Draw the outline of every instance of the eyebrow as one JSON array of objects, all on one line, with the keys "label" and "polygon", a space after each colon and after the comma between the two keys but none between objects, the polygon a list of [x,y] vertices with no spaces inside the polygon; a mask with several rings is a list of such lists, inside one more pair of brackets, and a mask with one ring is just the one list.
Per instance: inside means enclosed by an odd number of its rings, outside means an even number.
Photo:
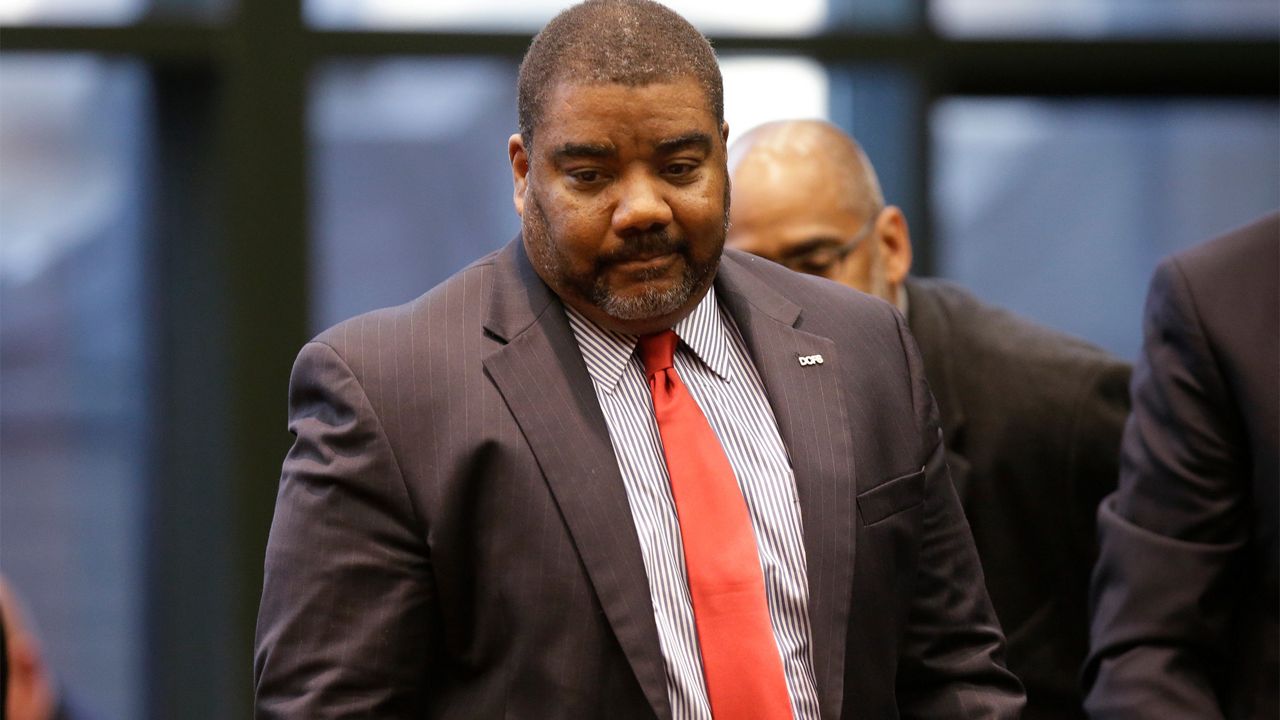
[{"label": "eyebrow", "polygon": [[656,151],[661,154],[672,154],[687,149],[698,149],[705,153],[710,153],[712,145],[710,136],[703,132],[697,131],[692,131],[679,136],[658,142],[655,147]]},{"label": "eyebrow", "polygon": [[[692,131],[679,136],[659,141],[654,147],[657,153],[667,155],[689,149],[696,149],[706,153],[710,152],[712,145],[711,137],[704,132]],[[577,158],[610,158],[617,155],[617,148],[609,143],[566,143],[553,150],[553,157],[557,160]]]},{"label": "eyebrow", "polygon": [[567,143],[555,149],[553,156],[556,160],[585,157],[590,158],[608,158],[617,155],[616,149],[612,144],[598,143]]}]

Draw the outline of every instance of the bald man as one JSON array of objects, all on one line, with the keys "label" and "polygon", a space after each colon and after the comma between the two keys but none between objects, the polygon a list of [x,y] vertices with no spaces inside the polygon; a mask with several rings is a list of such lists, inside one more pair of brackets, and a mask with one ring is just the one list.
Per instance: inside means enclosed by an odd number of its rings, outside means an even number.
[{"label": "bald man", "polygon": [[1008,666],[1024,681],[1029,699],[1025,719],[1084,718],[1078,676],[1087,648],[1087,593],[1089,573],[1096,554],[1095,513],[1099,500],[1116,486],[1118,449],[1128,405],[1129,367],[1102,350],[986,304],[951,282],[908,277],[912,255],[908,222],[899,208],[886,205],[873,168],[858,143],[834,126],[817,120],[766,124],[747,133],[729,149],[732,183],[731,222],[726,243],[800,271],[828,278],[894,303],[906,316],[922,352],[928,380],[941,411],[947,458],[981,557],[989,593],[1009,641]]}]

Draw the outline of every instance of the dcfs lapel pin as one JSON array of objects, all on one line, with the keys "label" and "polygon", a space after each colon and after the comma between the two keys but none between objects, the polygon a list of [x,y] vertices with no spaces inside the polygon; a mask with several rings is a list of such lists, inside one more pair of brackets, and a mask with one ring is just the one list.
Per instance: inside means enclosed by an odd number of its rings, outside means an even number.
[{"label": "dcfs lapel pin", "polygon": [[821,354],[814,354],[812,355],[798,356],[798,361],[801,366],[806,366],[821,365],[824,361]]}]

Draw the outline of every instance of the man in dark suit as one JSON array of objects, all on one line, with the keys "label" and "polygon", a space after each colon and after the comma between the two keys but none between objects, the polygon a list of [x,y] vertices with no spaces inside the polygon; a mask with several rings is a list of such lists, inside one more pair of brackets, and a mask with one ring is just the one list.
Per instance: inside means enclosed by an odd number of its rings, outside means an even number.
[{"label": "man in dark suit", "polygon": [[[593,0],[561,13],[535,38],[520,71],[520,132],[508,141],[523,235],[407,305],[358,317],[322,334],[299,354],[290,386],[290,426],[297,439],[285,462],[267,553],[255,664],[257,714],[265,718],[398,717],[473,718],[1015,718],[1022,704],[1021,686],[1002,664],[1003,638],[987,598],[970,534],[945,467],[936,411],[910,334],[888,304],[723,248],[728,184],[720,73],[706,39],[669,9],[645,0]],[[690,488],[722,499],[690,512]],[[712,518],[734,538],[706,531]],[[711,590],[724,575],[744,581]],[[700,461],[716,471],[688,473]]]},{"label": "man in dark suit", "polygon": [[1132,381],[1134,411],[1124,431],[1120,486],[1099,508],[1101,552],[1093,579],[1091,651],[1086,671],[1087,707],[1091,718],[1195,718],[1272,719],[1280,717],[1280,665],[1277,661],[1280,557],[1277,520],[1280,502],[1280,216],[1275,213],[1244,228],[1166,259],[1155,271],[1145,309],[1143,350]]},{"label": "man in dark suit", "polygon": [[1118,445],[1127,408],[1128,366],[1099,349],[986,304],[948,281],[908,278],[912,245],[906,221],[900,209],[885,204],[872,166],[856,142],[837,127],[817,120],[771,123],[749,131],[729,149],[733,196],[728,245],[768,257],[796,270],[825,277],[894,302],[903,311],[923,356],[926,374],[940,409],[947,463],[972,529],[995,610],[1009,638],[1008,665],[1027,687],[1027,719],[1083,718],[1078,672],[1087,651],[1087,579],[1095,556],[1094,519],[1098,501],[1115,485]]}]

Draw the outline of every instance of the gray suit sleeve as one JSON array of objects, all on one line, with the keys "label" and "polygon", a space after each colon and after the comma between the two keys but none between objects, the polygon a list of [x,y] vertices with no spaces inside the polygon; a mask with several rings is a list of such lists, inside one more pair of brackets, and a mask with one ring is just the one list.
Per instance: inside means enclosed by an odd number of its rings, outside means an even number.
[{"label": "gray suit sleeve", "polygon": [[1132,387],[1134,408],[1123,437],[1120,486],[1098,509],[1100,556],[1092,579],[1091,653],[1085,667],[1086,709],[1093,718],[1223,717],[1214,689],[1228,663],[1229,622],[1238,593],[1243,548],[1249,531],[1247,498],[1248,454],[1241,448],[1240,423],[1184,279],[1176,263],[1166,261],[1156,272],[1147,300],[1143,352],[1135,369]]},{"label": "gray suit sleeve", "polygon": [[1021,682],[1005,667],[1005,639],[990,602],[971,532],[947,469],[937,408],[924,376],[923,365],[913,340],[900,317],[899,327],[910,372],[915,415],[925,453],[925,479],[920,548],[914,591],[903,645],[897,692],[900,717],[925,719],[1018,718],[1026,702]]},{"label": "gray suit sleeve", "polygon": [[1096,557],[1096,513],[1102,499],[1116,489],[1119,473],[1120,442],[1130,410],[1128,386],[1131,380],[1131,370],[1128,364],[1109,358],[1101,361],[1083,384],[1068,422],[1066,460],[1073,505],[1069,517],[1080,522],[1070,537],[1088,543],[1072,555],[1087,560],[1087,566],[1077,570],[1084,572],[1081,584],[1082,592]]},{"label": "gray suit sleeve", "polygon": [[266,554],[264,585],[258,620],[255,657],[256,718],[419,717],[422,713],[427,680],[434,600],[424,539],[390,445],[357,377],[332,347],[315,341],[304,347],[296,362],[290,384],[290,429],[297,438],[283,465],[277,501]]}]

